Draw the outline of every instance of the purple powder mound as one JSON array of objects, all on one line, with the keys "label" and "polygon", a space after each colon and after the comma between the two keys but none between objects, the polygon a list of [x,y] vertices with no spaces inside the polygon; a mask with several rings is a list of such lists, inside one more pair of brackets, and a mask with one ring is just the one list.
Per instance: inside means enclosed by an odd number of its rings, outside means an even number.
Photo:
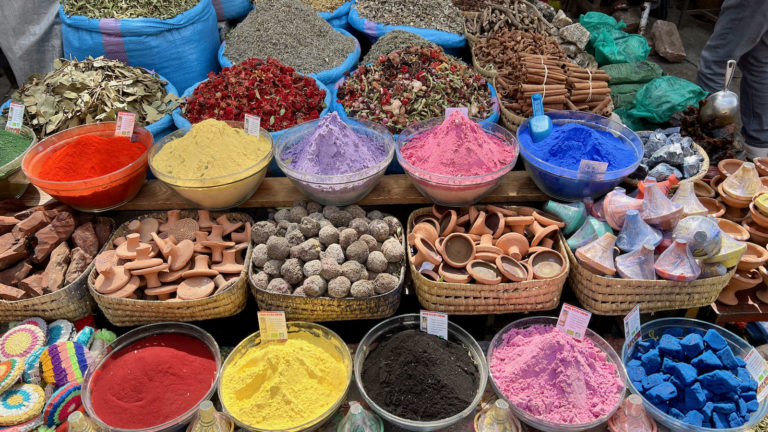
[{"label": "purple powder mound", "polygon": [[297,144],[286,151],[283,156],[283,161],[292,168],[303,173],[323,175],[339,175],[353,173],[375,166],[387,156],[388,150],[383,140],[367,136],[357,132],[347,124],[334,112],[320,120],[314,130]]}]

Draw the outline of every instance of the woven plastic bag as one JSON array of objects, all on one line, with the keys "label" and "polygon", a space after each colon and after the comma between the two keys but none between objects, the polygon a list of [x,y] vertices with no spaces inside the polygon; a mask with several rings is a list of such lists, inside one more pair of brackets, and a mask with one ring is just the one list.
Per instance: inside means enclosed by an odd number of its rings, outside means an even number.
[{"label": "woven plastic bag", "polygon": [[350,9],[354,2],[351,0],[346,2],[339,7],[335,10],[331,12],[319,12],[318,14],[324,19],[333,27],[343,29],[349,31],[351,27],[348,22],[348,17]]},{"label": "woven plastic bag", "polygon": [[619,30],[599,30],[597,37],[594,43],[594,55],[599,65],[645,61],[650,53],[650,47],[645,38],[639,35],[626,33]]},{"label": "woven plastic bag", "polygon": [[233,19],[238,19],[246,16],[253,7],[253,5],[250,0],[212,0],[212,2],[218,21],[225,21]]},{"label": "woven plastic bag", "polygon": [[109,19],[97,19],[80,16],[66,16],[62,6],[59,10],[59,15],[62,21],[62,34],[65,58],[81,59],[102,56],[123,61],[130,65],[143,67],[161,74],[178,89],[184,89],[205,78],[209,72],[218,71],[217,51],[219,43],[216,12],[210,0],[201,0],[196,6],[170,19],[143,18]]},{"label": "woven plastic bag", "polygon": [[[333,86],[343,77],[345,73],[355,68],[359,60],[361,53],[361,48],[358,40],[344,29],[338,28],[333,28],[344,35],[353,39],[355,44],[355,49],[342,64],[332,69],[316,73],[306,74],[314,78],[327,86]],[[226,47],[226,42],[222,42],[218,52],[218,60],[221,67],[229,67],[234,65],[225,55]]]},{"label": "woven plastic bag", "polygon": [[663,123],[669,120],[673,114],[686,108],[691,105],[695,105],[707,96],[707,92],[697,85],[684,79],[673,76],[664,76],[651,81],[637,91],[634,101],[634,107],[627,112],[628,116],[637,119],[644,119],[656,123]]},{"label": "woven plastic bag", "polygon": [[664,74],[661,68],[657,63],[646,61],[641,62],[621,63],[606,65],[601,68],[609,77],[609,84],[612,86],[617,84],[640,83],[646,83],[655,78],[661,77]]}]

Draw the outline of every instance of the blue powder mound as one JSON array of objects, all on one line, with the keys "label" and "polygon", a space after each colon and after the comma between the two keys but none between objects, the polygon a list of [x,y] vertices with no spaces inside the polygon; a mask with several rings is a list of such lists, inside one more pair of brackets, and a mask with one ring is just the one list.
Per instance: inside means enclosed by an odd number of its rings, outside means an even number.
[{"label": "blue powder mound", "polygon": [[535,144],[529,133],[520,134],[521,145],[536,157],[550,164],[570,170],[577,171],[582,160],[588,160],[608,163],[607,171],[613,171],[631,166],[638,158],[633,148],[629,145],[609,132],[595,129],[575,123],[569,123],[562,125],[554,125],[552,133],[545,139]]}]

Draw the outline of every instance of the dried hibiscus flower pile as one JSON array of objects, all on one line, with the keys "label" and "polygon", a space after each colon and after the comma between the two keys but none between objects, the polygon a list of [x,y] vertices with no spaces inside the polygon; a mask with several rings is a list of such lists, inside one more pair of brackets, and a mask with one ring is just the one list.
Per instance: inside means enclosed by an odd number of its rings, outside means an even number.
[{"label": "dried hibiscus flower pile", "polygon": [[412,46],[401,51],[396,51],[381,57],[369,65],[361,66],[347,78],[338,91],[338,99],[348,115],[367,119],[384,125],[394,132],[399,132],[412,123],[443,115],[446,107],[467,107],[471,117],[488,118],[493,112],[491,94],[485,79],[465,63],[450,59],[439,47]]},{"label": "dried hibiscus flower pile", "polygon": [[294,69],[269,58],[265,61],[257,58],[252,58],[233,66],[224,68],[220,74],[209,74],[209,79],[198,86],[187,100],[184,110],[185,117],[193,124],[207,119],[243,121],[245,113],[261,117],[261,126],[271,132],[283,130],[304,122],[317,119],[324,107],[325,90],[320,89],[313,78],[298,74]]}]

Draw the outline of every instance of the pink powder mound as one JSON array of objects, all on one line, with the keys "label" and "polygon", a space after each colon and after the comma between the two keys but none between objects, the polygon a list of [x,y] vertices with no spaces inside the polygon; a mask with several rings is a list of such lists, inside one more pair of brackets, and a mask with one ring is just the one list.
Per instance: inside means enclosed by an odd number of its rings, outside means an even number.
[{"label": "pink powder mound", "polygon": [[456,110],[439,125],[425,132],[415,136],[402,148],[402,155],[406,161],[418,168],[433,174],[453,176],[473,176],[487,174],[498,170],[504,167],[514,159],[515,153],[513,147],[497,136],[487,133],[477,124]]},{"label": "pink powder mound", "polygon": [[608,414],[618,403],[624,385],[618,375],[616,365],[609,361],[605,353],[588,338],[578,341],[552,326],[537,325],[524,329],[513,329],[504,335],[502,344],[495,350],[489,366],[500,390],[509,401],[534,416],[554,423],[581,424],[592,422]]}]

